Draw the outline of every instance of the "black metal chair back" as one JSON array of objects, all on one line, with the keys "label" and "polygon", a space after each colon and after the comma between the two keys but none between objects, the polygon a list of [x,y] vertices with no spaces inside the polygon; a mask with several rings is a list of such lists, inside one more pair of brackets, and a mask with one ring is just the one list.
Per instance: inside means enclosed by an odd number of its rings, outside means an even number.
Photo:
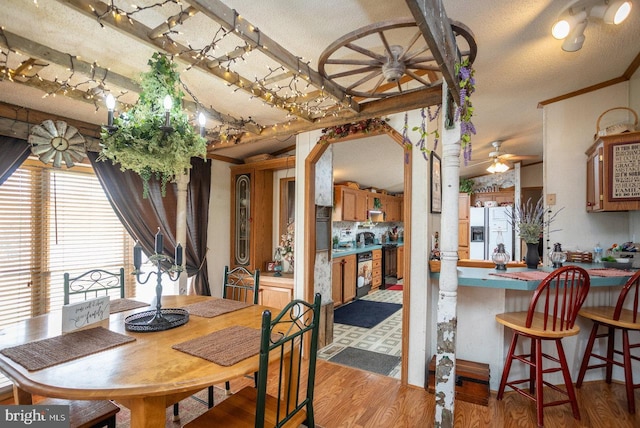
[{"label": "black metal chair back", "polygon": [[[270,310],[263,313],[259,368],[257,388],[256,422],[255,428],[264,428],[265,408],[267,392],[267,381],[269,368],[269,354],[274,351],[279,353],[279,359],[277,383],[277,395],[273,395],[280,404],[276,412],[276,422],[275,427],[282,427],[298,412],[305,408],[307,414],[306,425],[310,427],[314,427],[313,401],[319,328],[321,295],[316,293],[313,304],[300,300],[291,301],[272,321]],[[307,377],[303,372],[304,368],[301,355],[309,350]],[[304,390],[304,383],[306,379],[306,394]]]},{"label": "black metal chair back", "polygon": [[258,268],[252,273],[246,268],[241,266],[230,270],[228,266],[225,265],[223,283],[223,298],[249,303],[258,304],[260,271]]},{"label": "black metal chair back", "polygon": [[64,304],[69,304],[73,295],[82,295],[83,299],[94,298],[104,295],[113,295],[111,290],[119,290],[119,298],[125,298],[125,285],[124,268],[120,268],[119,272],[115,273],[100,269],[96,269],[90,270],[75,277],[71,277],[69,273],[64,273]]}]

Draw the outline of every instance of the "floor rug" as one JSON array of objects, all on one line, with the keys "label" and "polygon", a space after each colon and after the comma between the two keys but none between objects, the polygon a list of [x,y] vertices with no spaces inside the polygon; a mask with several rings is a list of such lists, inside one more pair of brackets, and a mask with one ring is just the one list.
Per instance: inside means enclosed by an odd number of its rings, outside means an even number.
[{"label": "floor rug", "polygon": [[334,310],[334,323],[350,325],[365,328],[371,328],[373,327],[397,311],[401,309],[402,305],[391,303],[362,300],[357,300],[353,302],[342,306]]},{"label": "floor rug", "polygon": [[401,284],[397,284],[390,286],[385,289],[389,290],[402,291],[403,289],[403,285]]},{"label": "floor rug", "polygon": [[347,347],[328,360],[329,361],[372,372],[378,373],[386,376],[400,363],[400,357],[349,347]]}]

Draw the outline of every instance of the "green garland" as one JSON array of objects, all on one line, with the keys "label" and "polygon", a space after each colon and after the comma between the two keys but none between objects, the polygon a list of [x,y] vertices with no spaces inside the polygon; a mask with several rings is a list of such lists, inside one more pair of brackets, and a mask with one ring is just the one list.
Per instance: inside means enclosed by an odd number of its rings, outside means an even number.
[{"label": "green garland", "polygon": [[[120,164],[122,171],[132,170],[143,178],[143,197],[147,199],[149,188],[148,182],[154,176],[162,182],[162,195],[165,196],[166,183],[187,172],[191,167],[191,157],[206,158],[206,140],[202,138],[190,122],[188,116],[182,109],[181,101],[184,94],[179,88],[180,80],[175,64],[166,56],[160,53],[154,53],[148,64],[152,70],[142,74],[141,84],[142,90],[137,103],[131,110],[114,119],[115,131],[110,132],[105,129],[101,132],[102,150],[98,160],[108,159]],[[163,101],[167,94],[171,96],[173,103],[170,115],[173,132],[165,132],[161,130],[165,120]]]}]

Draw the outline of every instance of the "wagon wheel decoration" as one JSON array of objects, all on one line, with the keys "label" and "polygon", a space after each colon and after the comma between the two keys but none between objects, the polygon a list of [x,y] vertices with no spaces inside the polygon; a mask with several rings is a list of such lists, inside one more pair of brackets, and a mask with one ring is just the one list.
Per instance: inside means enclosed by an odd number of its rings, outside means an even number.
[{"label": "wagon wheel decoration", "polygon": [[42,162],[46,164],[52,162],[54,167],[59,168],[63,160],[68,168],[74,167],[74,161],[79,162],[83,160],[86,153],[84,137],[78,132],[77,128],[70,126],[65,121],[59,121],[45,120],[42,124],[34,126],[31,130],[28,140],[32,147],[31,150],[33,154],[37,155]]},{"label": "wagon wheel decoration", "polygon": [[[442,75],[439,67],[415,21],[411,19],[387,21],[366,26],[345,35],[334,42],[321,54],[319,61],[319,72],[327,79],[340,86],[346,94],[366,99],[373,98],[385,98],[434,86],[442,81]],[[460,54],[460,60],[467,58],[473,64],[477,51],[477,46],[470,30],[461,23],[451,21],[451,26]]]}]

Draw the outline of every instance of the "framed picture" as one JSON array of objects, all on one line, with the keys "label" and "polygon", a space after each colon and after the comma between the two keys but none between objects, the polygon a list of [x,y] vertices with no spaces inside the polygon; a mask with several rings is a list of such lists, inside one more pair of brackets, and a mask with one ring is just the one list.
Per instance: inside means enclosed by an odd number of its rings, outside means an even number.
[{"label": "framed picture", "polygon": [[430,209],[431,213],[441,213],[442,205],[442,188],[441,165],[441,160],[433,150],[431,153],[431,200]]}]

